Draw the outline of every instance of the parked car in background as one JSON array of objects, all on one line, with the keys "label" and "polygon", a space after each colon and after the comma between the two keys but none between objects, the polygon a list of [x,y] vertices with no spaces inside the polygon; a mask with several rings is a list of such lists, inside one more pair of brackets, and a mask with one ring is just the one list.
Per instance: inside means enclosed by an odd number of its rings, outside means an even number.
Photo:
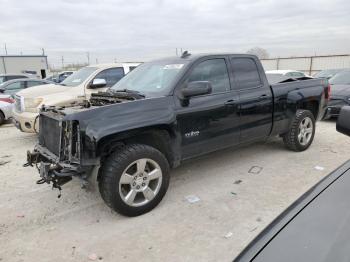
[{"label": "parked car in background", "polygon": [[14,101],[14,99],[9,95],[0,94],[0,124],[1,126],[4,122],[12,117],[12,112]]},{"label": "parked car in background", "polygon": [[21,79],[10,80],[0,84],[0,94],[4,94],[13,95],[22,90],[31,87],[41,85],[52,84],[52,82],[45,80],[36,79],[24,78],[19,78]]},{"label": "parked car in background", "polygon": [[306,77],[310,77],[310,76],[300,71],[292,70],[270,70],[265,72],[267,73],[265,74],[273,74],[287,76],[293,78],[299,78]]},{"label": "parked car in background", "polygon": [[99,169],[98,175],[99,189],[102,197],[107,204],[116,211],[128,216],[136,216],[151,211],[161,200],[168,189],[170,168],[179,166],[184,160],[232,146],[236,146],[277,136],[281,136],[287,148],[298,152],[306,150],[312,143],[315,134],[316,122],[323,117],[326,109],[329,89],[327,81],[320,79],[311,79],[293,80],[288,83],[269,85],[259,58],[251,55],[191,55],[185,52],[182,57],[171,57],[142,64],[106,91],[92,94],[89,101],[75,106],[63,108],[55,107],[41,107],[39,141],[32,153],[28,153],[28,164],[39,166],[41,179],[37,183],[50,183],[59,188],[73,177],[80,178],[85,186],[93,170]]},{"label": "parked car in background", "polygon": [[[350,160],[322,180],[296,201],[259,234],[233,262],[309,262],[313,261],[316,262],[327,261],[331,262],[350,261],[350,222],[349,209],[350,187]],[[337,125],[337,130],[340,132],[350,136],[350,107],[344,107],[341,112]]]},{"label": "parked car in background", "polygon": [[28,75],[16,74],[0,74],[0,84],[1,84],[7,81],[17,79],[25,78],[29,78],[29,76]]},{"label": "parked car in background", "polygon": [[45,79],[56,83],[60,83],[64,81],[68,76],[72,75],[75,71],[66,71],[62,72],[58,73],[60,74],[55,74]]},{"label": "parked car in background", "polygon": [[319,72],[312,76],[315,78],[324,78],[329,79],[336,75],[338,73],[344,70],[347,70],[345,69],[326,69],[328,70],[324,70]]},{"label": "parked car in background", "polygon": [[300,71],[288,70],[271,70],[265,72],[268,80],[270,84],[280,83],[285,81],[289,79],[297,79],[307,77],[311,78],[310,76]]},{"label": "parked car in background", "polygon": [[343,70],[328,80],[331,86],[331,95],[330,100],[328,106],[328,112],[327,114],[328,118],[332,117],[336,117],[338,116],[340,111],[343,106],[350,105],[350,69],[346,69],[348,70]]},{"label": "parked car in background", "polygon": [[39,128],[37,119],[39,114],[39,110],[42,105],[51,106],[68,106],[89,98],[92,93],[103,91],[112,86],[127,74],[132,68],[136,67],[139,63],[116,63],[110,64],[93,65],[82,68],[68,77],[61,84],[42,85],[26,89],[16,94],[15,99],[15,108],[13,114],[14,122],[18,129],[24,132],[33,132],[38,131]]}]

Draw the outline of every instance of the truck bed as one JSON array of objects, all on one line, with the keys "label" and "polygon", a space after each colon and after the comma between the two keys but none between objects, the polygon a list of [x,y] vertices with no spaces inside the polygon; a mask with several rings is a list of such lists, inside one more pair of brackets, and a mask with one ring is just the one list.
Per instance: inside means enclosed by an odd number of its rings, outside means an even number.
[{"label": "truck bed", "polygon": [[284,81],[286,82],[271,85],[271,89],[273,94],[274,104],[273,127],[271,135],[278,135],[282,134],[288,130],[290,123],[291,119],[292,119],[290,115],[295,104],[293,101],[299,101],[299,103],[306,103],[310,97],[316,98],[314,100],[320,102],[313,104],[313,107],[309,109],[314,113],[315,120],[320,120],[324,117],[328,100],[327,101],[328,89],[328,81],[323,79],[312,79],[308,78],[306,79],[295,80]]}]

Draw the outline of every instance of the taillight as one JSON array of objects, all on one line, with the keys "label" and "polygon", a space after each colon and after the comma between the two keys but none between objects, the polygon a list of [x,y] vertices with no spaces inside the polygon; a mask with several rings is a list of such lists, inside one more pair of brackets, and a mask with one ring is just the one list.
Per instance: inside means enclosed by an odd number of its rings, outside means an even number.
[{"label": "taillight", "polygon": [[9,97],[7,98],[0,98],[0,102],[2,102],[11,103],[11,104],[15,102],[15,100]]}]

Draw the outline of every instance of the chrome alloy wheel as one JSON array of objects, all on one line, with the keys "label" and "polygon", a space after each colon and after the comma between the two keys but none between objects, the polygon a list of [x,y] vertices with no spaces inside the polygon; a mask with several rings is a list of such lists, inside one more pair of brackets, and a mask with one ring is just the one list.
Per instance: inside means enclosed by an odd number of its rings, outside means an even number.
[{"label": "chrome alloy wheel", "polygon": [[135,207],[142,206],[148,203],[153,200],[158,193],[160,189],[162,182],[162,172],[160,166],[154,161],[150,159],[145,158],[139,159],[130,164],[124,171],[120,179],[119,184],[119,193],[122,199],[127,205]]},{"label": "chrome alloy wheel", "polygon": [[298,138],[299,143],[304,146],[308,144],[310,141],[312,137],[313,133],[313,123],[310,117],[305,117],[300,123],[299,127]]}]

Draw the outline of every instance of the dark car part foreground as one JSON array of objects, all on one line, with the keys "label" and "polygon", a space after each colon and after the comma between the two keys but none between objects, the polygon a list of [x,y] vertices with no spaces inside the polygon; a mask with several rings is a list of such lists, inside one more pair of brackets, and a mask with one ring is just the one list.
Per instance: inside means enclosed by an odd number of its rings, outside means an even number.
[{"label": "dark car part foreground", "polygon": [[[233,262],[246,262],[251,261],[258,262],[293,262],[297,261],[301,262],[318,261],[350,261],[350,240],[349,242],[350,232],[349,200],[350,196],[350,161],[348,161],[317,184],[293,204],[276,219],[260,234],[249,245]],[[350,135],[350,107],[343,108],[337,124],[337,130],[345,134]]]},{"label": "dark car part foreground", "polygon": [[338,117],[340,111],[343,106],[350,106],[350,69],[345,69],[347,70],[343,70],[330,79],[329,82],[331,84],[332,92],[328,106],[328,113],[327,118],[334,117]]},{"label": "dark car part foreground", "polygon": [[83,105],[67,108],[43,108],[40,117],[39,142],[32,153],[28,153],[28,165],[38,164],[41,177],[40,183],[53,182],[55,187],[59,187],[73,176],[81,179],[85,183],[95,167],[99,167],[98,178],[100,192],[105,202],[113,209],[127,216],[136,216],[151,210],[160,202],[167,190],[169,182],[169,169],[177,166],[184,160],[225,148],[267,139],[272,136],[281,136],[289,149],[296,151],[306,150],[312,143],[315,132],[315,121],[323,117],[329,96],[328,82],[319,79],[307,80],[292,80],[271,86],[267,80],[261,63],[255,56],[245,55],[209,55],[193,56],[186,53],[180,58],[170,58],[142,64],[122,79],[107,92],[95,94]]}]

